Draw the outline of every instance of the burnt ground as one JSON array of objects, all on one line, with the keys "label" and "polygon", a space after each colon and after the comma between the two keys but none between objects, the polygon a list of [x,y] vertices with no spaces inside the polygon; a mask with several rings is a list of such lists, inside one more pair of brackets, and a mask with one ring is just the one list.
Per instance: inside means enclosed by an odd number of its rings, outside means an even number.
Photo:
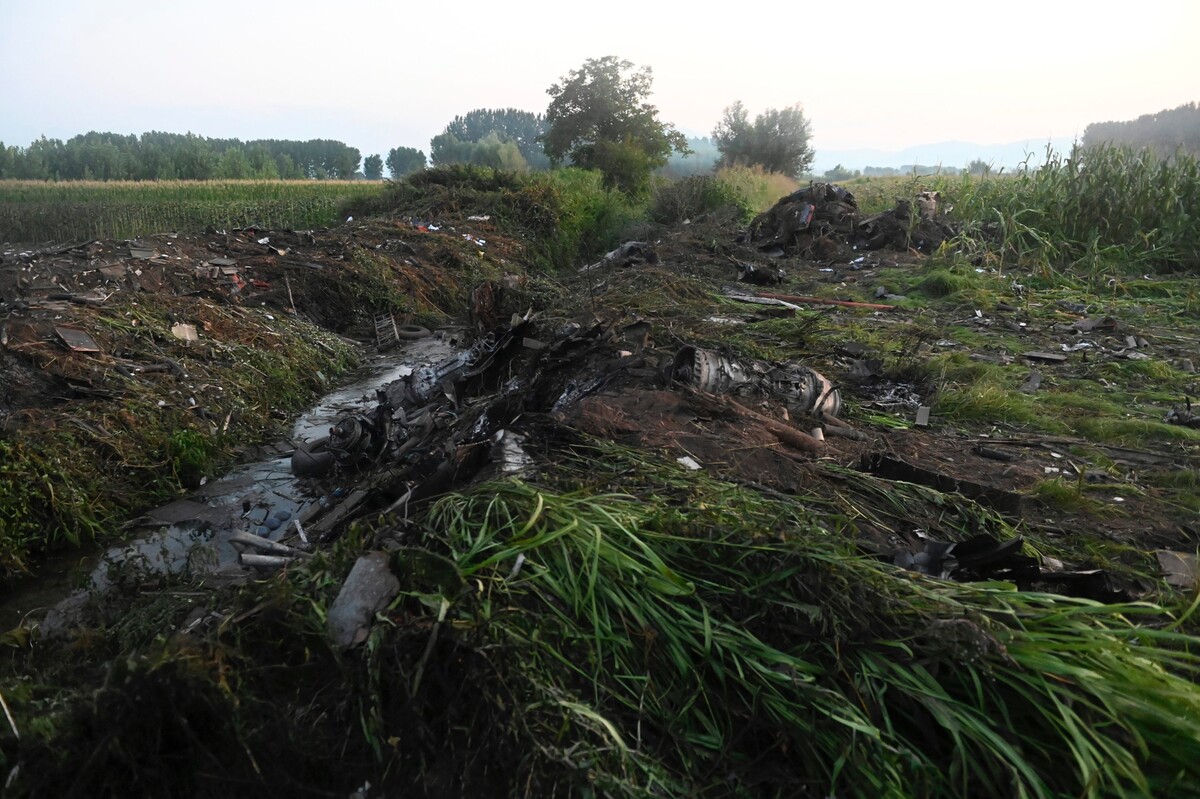
[{"label": "burnt ground", "polygon": [[[668,230],[648,230],[643,244],[556,276],[529,269],[528,243],[466,209],[434,219],[384,218],[311,233],[252,230],[93,243],[51,252],[6,252],[0,266],[5,342],[0,354],[0,441],[22,442],[74,427],[81,458],[151,468],[155,458],[138,455],[140,417],[155,408],[175,409],[167,428],[192,428],[232,446],[271,438],[276,423],[328,380],[294,377],[292,405],[257,402],[271,386],[265,352],[287,359],[304,341],[308,372],[317,372],[338,346],[372,347],[375,316],[389,311],[399,324],[457,327],[465,345],[487,345],[435,393],[392,387],[411,424],[392,436],[400,444],[313,485],[314,497],[339,485],[341,504],[306,517],[317,551],[348,540],[363,548],[409,543],[408,514],[445,491],[511,473],[554,475],[566,448],[616,445],[671,462],[686,458],[703,473],[772,495],[797,496],[830,514],[864,551],[897,562],[933,541],[1022,535],[1027,561],[950,576],[995,578],[1108,600],[1158,596],[1165,589],[1154,550],[1195,551],[1200,432],[1163,419],[1196,386],[1191,365],[1200,362],[1200,330],[1179,311],[1195,298],[1196,278],[1125,279],[1103,296],[1082,280],[1051,279],[985,262],[962,264],[904,247],[862,251],[832,235],[792,251],[719,214]],[[688,345],[755,369],[812,369],[832,382],[842,397],[837,415],[818,412],[773,378],[734,387],[698,386],[670,370]],[[135,513],[161,493],[116,501],[101,536],[115,535],[119,512]],[[87,332],[96,346],[71,351],[58,329]],[[37,571],[38,549],[7,564]],[[168,611],[177,635],[196,619]],[[779,305],[747,301],[746,294],[792,298]],[[516,433],[522,457],[499,444]],[[595,475],[620,492],[620,478]],[[757,269],[761,285],[738,279]]]}]

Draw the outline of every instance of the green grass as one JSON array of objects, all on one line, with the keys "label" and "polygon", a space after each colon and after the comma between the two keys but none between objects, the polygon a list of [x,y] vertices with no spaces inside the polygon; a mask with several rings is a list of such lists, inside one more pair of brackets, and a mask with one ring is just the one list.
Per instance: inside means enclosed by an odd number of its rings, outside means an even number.
[{"label": "green grass", "polygon": [[544,735],[570,729],[576,758],[585,757],[597,786],[619,795],[737,794],[808,787],[815,792],[850,796],[979,795],[1054,796],[1148,795],[1197,787],[1200,737],[1194,725],[1200,694],[1193,681],[1200,662],[1184,647],[1191,639],[1171,632],[1171,615],[1151,605],[1106,606],[1086,601],[926,580],[853,555],[842,535],[797,503],[775,501],[720,483],[650,469],[640,464],[650,494],[560,493],[522,483],[498,483],[442,500],[431,514],[431,529],[443,531],[470,593],[453,599],[457,624],[482,627],[499,647],[515,649],[524,664]]},{"label": "green grass", "polygon": [[1085,494],[1083,481],[1075,480],[1069,481],[1056,477],[1039,483],[1032,489],[1031,494],[1041,503],[1049,508],[1062,511],[1075,512],[1085,511],[1094,512],[1098,510],[1099,504]]}]

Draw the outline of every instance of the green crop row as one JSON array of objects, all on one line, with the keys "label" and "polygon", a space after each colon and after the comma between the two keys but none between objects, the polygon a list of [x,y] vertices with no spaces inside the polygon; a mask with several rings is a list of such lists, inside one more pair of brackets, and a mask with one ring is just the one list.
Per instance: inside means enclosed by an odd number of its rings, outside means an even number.
[{"label": "green crop row", "polygon": [[1050,150],[1041,165],[1031,160],[1013,172],[987,176],[914,175],[903,178],[868,178],[847,182],[864,213],[877,213],[922,190],[936,190],[942,193],[942,208],[963,225],[963,235],[950,246],[998,255],[1003,262],[1046,268],[1077,265],[1099,274],[1115,268],[1132,273],[1155,270],[1194,271],[1200,267],[1200,161],[1186,154],[1163,160],[1152,152],[1124,147],[1099,146],[1073,149],[1066,155]]},{"label": "green crop row", "polygon": [[165,231],[190,232],[210,227],[241,227],[258,224],[265,227],[302,229],[328,226],[339,220],[342,206],[351,199],[379,192],[379,183],[336,181],[173,181],[151,182],[72,182],[0,181],[0,241],[28,243],[74,241],[93,238],[127,238]]}]

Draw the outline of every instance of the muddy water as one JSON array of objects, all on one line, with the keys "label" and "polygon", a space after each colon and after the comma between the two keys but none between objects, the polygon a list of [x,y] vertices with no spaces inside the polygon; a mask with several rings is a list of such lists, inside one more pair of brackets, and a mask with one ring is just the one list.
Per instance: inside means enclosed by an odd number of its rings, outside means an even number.
[{"label": "muddy water", "polygon": [[11,585],[0,600],[0,632],[36,621],[46,632],[64,624],[92,592],[107,590],[116,581],[125,582],[171,574],[213,572],[236,574],[242,571],[229,537],[236,532],[251,532],[275,540],[295,535],[295,518],[311,503],[337,504],[340,492],[336,485],[329,495],[314,496],[291,474],[290,455],[295,445],[325,436],[339,415],[373,409],[376,390],[408,374],[417,366],[442,360],[454,350],[438,336],[409,343],[401,350],[373,358],[357,371],[351,382],[327,395],[294,422],[289,439],[259,449],[260,459],[237,467],[194,492],[126,523],[131,539],[117,547],[65,554],[39,563],[39,575]]}]

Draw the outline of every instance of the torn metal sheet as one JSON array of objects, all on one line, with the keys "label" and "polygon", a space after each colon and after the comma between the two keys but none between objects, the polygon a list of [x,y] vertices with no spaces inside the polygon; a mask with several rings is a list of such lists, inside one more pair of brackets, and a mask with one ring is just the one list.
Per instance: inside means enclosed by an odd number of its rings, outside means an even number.
[{"label": "torn metal sheet", "polygon": [[1078,320],[1072,326],[1073,329],[1080,332],[1090,332],[1096,330],[1115,330],[1118,326],[1118,321],[1109,315],[1104,317],[1095,317]]},{"label": "torn metal sheet", "polygon": [[862,455],[861,469],[887,479],[909,482],[934,488],[944,493],[958,493],[981,504],[1018,518],[1022,512],[1023,498],[1017,493],[955,477],[911,464],[893,456],[877,452]]},{"label": "torn metal sheet", "polygon": [[1027,581],[1039,575],[1037,559],[1021,554],[1024,542],[1021,537],[1000,541],[988,535],[978,535],[961,542],[948,542],[926,539],[924,549],[914,554],[903,549],[894,554],[894,563],[900,567],[947,579],[1003,579]]},{"label": "torn metal sheet", "polygon": [[780,268],[764,266],[738,260],[730,257],[737,270],[737,280],[757,285],[779,285],[785,280],[785,273]]},{"label": "torn metal sheet", "polygon": [[195,326],[191,324],[180,323],[175,325],[171,329],[172,335],[179,339],[189,342],[196,342],[200,340]]},{"label": "torn metal sheet", "polygon": [[600,261],[581,267],[578,271],[585,273],[610,265],[627,266],[645,263],[658,263],[658,256],[653,246],[646,242],[636,241],[629,241],[605,255]]},{"label": "torn metal sheet", "polygon": [[59,337],[72,351],[81,352],[101,352],[101,348],[89,334],[80,329],[65,327],[56,327],[55,332]]},{"label": "torn metal sheet", "polygon": [[1193,589],[1197,583],[1197,558],[1195,553],[1189,553],[1165,550],[1160,550],[1155,553],[1160,569],[1163,574],[1166,583],[1181,589]]},{"label": "torn metal sheet", "polygon": [[1023,357],[1028,359],[1053,363],[1062,363],[1068,360],[1067,356],[1060,353],[1056,353],[1037,351],[1022,352]]},{"label": "torn metal sheet", "polygon": [[519,475],[529,472],[535,464],[533,459],[529,456],[523,448],[524,440],[523,436],[510,430],[503,429],[496,432],[492,438],[492,446],[489,456],[491,461],[498,465],[500,472],[507,476]]},{"label": "torn metal sheet", "polygon": [[376,613],[384,609],[399,592],[401,584],[389,568],[387,553],[373,552],[358,558],[328,613],[327,626],[329,634],[336,646],[347,649],[363,642],[369,633],[372,619]]}]

